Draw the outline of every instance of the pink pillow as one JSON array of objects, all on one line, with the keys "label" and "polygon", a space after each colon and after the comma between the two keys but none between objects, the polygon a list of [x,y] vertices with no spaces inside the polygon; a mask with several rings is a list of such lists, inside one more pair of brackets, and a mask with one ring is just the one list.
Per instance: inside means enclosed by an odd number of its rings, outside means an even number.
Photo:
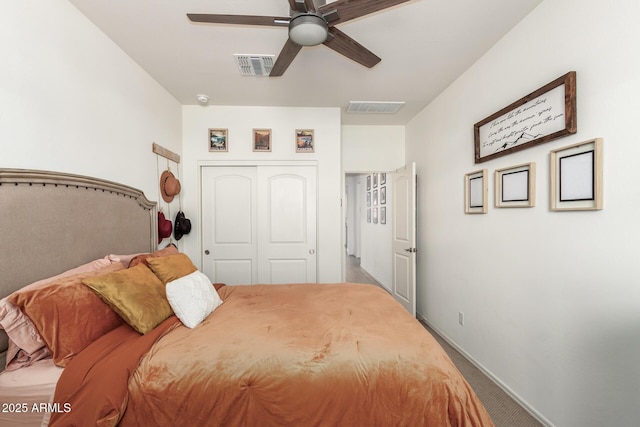
[{"label": "pink pillow", "polygon": [[30,319],[23,314],[21,310],[9,301],[11,297],[19,293],[33,290],[45,286],[54,281],[67,277],[101,270],[112,265],[113,261],[108,256],[90,262],[66,271],[58,275],[37,281],[22,288],[10,295],[0,300],[0,328],[5,330],[9,339],[9,347],[7,355],[7,369],[17,369],[23,366],[27,366],[36,361],[50,356],[44,341]]},{"label": "pink pillow", "polygon": [[34,282],[16,291],[17,292],[22,292],[31,290],[40,287],[58,279],[88,272],[96,271],[109,266],[113,263],[108,256],[90,262],[66,271],[57,275]]},{"label": "pink pillow", "polygon": [[112,254],[108,255],[107,258],[113,263],[119,262],[120,263],[126,268],[128,268],[131,261],[131,260],[140,255],[142,255],[145,253],[137,253],[135,254],[120,255]]}]

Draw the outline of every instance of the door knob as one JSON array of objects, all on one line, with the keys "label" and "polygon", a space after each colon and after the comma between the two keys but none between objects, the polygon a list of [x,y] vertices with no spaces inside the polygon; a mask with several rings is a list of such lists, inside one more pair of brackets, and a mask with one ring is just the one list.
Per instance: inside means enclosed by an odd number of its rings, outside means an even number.
[{"label": "door knob", "polygon": [[209,255],[210,253],[210,251],[208,250],[206,250],[204,251],[205,255]]},{"label": "door knob", "polygon": [[311,255],[315,254],[315,249],[310,249],[309,252],[309,254],[313,254]]}]

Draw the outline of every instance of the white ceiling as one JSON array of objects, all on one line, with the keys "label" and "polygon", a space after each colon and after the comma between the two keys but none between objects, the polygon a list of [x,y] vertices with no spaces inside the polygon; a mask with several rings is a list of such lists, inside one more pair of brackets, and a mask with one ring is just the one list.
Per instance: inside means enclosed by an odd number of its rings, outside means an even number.
[{"label": "white ceiling", "polygon": [[[341,107],[343,124],[368,124],[401,125],[406,123],[430,102],[543,0],[415,0],[336,26],[383,59],[372,70],[350,60],[323,45],[303,48],[282,77],[241,76],[234,60],[234,54],[278,54],[287,39],[287,27],[267,27],[191,23],[185,14],[197,13],[289,16],[289,4],[286,0],[68,0],[184,105],[197,104],[196,94],[207,94],[210,98],[209,105],[301,106],[312,107]],[[407,104],[396,114],[357,114],[344,112],[349,101],[403,101]]]}]

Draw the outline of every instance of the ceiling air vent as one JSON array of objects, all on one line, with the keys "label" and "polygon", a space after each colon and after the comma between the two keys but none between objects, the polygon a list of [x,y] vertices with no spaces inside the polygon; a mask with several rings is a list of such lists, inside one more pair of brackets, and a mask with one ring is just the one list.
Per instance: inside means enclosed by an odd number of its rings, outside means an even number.
[{"label": "ceiling air vent", "polygon": [[389,102],[367,101],[350,101],[346,111],[349,113],[356,113],[379,114],[393,114],[397,112],[406,102]]},{"label": "ceiling air vent", "polygon": [[258,55],[236,54],[234,56],[242,76],[269,76],[274,64],[275,55]]}]

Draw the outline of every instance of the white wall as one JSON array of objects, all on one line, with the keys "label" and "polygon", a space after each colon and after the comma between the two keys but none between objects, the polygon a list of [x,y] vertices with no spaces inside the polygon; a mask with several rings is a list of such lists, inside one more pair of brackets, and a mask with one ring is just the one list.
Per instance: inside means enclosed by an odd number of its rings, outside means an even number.
[{"label": "white wall", "polygon": [[[407,161],[416,160],[421,184],[419,192],[418,312],[548,422],[557,426],[636,426],[640,417],[640,292],[637,242],[640,238],[640,223],[637,219],[640,203],[635,184],[640,181],[637,126],[640,110],[636,95],[640,93],[639,2],[627,0],[612,2],[576,0],[546,0],[501,41],[407,125]],[[478,165],[474,164],[473,124],[570,70],[577,71],[578,133]],[[549,207],[549,150],[596,137],[604,139],[604,210],[588,212],[550,212]],[[492,173],[496,169],[531,161],[537,162],[537,205],[530,209],[495,209],[491,203],[487,215],[463,214],[463,174],[485,167]],[[458,325],[458,311],[465,312],[465,327]]]},{"label": "white wall", "polygon": [[345,125],[342,128],[342,170],[347,173],[381,171],[392,171],[405,165],[405,126],[379,126]]},{"label": "white wall", "polygon": [[[336,108],[319,108],[192,106],[183,106],[183,185],[185,214],[192,220],[192,231],[184,241],[184,250],[199,266],[201,262],[201,250],[199,216],[200,209],[199,192],[199,166],[217,161],[240,162],[285,162],[308,161],[318,162],[318,281],[323,282],[341,282],[342,242],[342,227],[340,199],[342,193],[340,153],[340,110]],[[228,128],[228,152],[208,152],[208,128]],[[252,152],[252,128],[272,128],[272,152]],[[295,129],[314,129],[315,153],[295,153]]]},{"label": "white wall", "polygon": [[159,200],[156,157],[150,149],[154,141],[176,152],[181,152],[181,105],[66,0],[21,0],[0,2],[0,51],[2,55],[0,69],[0,167],[52,170],[94,176],[141,188],[150,200]]}]

